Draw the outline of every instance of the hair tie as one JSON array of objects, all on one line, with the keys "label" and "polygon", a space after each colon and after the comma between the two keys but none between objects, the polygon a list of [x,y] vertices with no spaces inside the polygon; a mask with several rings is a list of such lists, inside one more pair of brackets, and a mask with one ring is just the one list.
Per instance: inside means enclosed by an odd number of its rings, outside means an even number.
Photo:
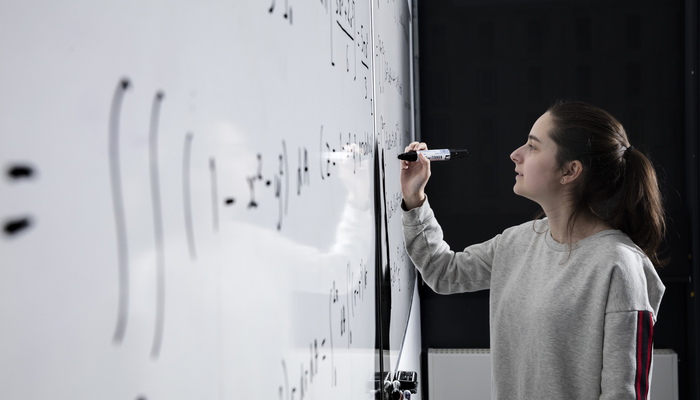
[{"label": "hair tie", "polygon": [[634,149],[634,146],[631,145],[625,149],[624,153],[628,153],[630,151]]}]

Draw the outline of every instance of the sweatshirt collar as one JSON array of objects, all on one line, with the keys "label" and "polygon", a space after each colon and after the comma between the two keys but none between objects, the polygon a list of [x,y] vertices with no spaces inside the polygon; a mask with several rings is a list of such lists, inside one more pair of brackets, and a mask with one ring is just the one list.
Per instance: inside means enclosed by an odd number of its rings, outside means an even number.
[{"label": "sweatshirt collar", "polygon": [[575,250],[597,240],[599,238],[610,235],[616,235],[622,232],[615,229],[610,229],[601,231],[587,237],[575,243],[569,248],[568,244],[563,244],[558,242],[552,237],[548,222],[546,218],[542,219],[546,221],[547,227],[544,233],[545,237],[545,241],[550,248],[556,251],[563,252],[568,252],[571,248],[571,250]]}]

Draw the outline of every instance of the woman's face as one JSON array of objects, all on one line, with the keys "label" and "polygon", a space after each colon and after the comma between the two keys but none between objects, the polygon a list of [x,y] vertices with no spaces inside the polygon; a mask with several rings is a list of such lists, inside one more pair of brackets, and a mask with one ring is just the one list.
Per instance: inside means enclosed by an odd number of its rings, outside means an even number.
[{"label": "woman's face", "polygon": [[515,164],[516,180],[513,190],[517,194],[530,199],[538,203],[542,206],[552,201],[560,201],[563,187],[560,181],[563,175],[556,161],[557,146],[550,138],[549,133],[553,127],[552,117],[546,112],[535,122],[528,136],[527,142],[512,153],[510,157]]}]

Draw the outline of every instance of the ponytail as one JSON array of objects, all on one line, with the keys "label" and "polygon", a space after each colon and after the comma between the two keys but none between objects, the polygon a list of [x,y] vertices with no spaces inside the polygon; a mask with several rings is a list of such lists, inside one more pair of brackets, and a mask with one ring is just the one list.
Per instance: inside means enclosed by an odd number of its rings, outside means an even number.
[{"label": "ponytail", "polygon": [[667,261],[660,258],[658,250],[664,237],[666,228],[662,198],[656,174],[652,164],[644,154],[633,147],[628,147],[623,156],[625,163],[625,171],[623,179],[622,196],[618,202],[617,209],[613,212],[611,220],[613,227],[624,232],[639,246],[655,265],[664,265]]}]

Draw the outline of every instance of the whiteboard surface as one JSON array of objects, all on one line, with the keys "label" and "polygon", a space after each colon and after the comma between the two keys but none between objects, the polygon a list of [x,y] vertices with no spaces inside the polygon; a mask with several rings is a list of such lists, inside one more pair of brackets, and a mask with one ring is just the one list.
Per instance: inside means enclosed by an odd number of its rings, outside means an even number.
[{"label": "whiteboard surface", "polygon": [[[4,168],[0,186],[0,290],[3,325],[0,398],[208,399],[253,398],[298,399],[371,398],[376,364],[377,248],[382,252],[382,274],[389,279],[392,298],[390,347],[394,365],[405,332],[415,276],[403,249],[399,215],[398,153],[412,137],[409,40],[410,10],[405,2],[291,1],[103,1],[53,1],[0,3],[0,53],[4,62],[0,79],[0,165]],[[383,166],[377,183],[376,164]],[[380,210],[373,204],[380,195]]]}]

